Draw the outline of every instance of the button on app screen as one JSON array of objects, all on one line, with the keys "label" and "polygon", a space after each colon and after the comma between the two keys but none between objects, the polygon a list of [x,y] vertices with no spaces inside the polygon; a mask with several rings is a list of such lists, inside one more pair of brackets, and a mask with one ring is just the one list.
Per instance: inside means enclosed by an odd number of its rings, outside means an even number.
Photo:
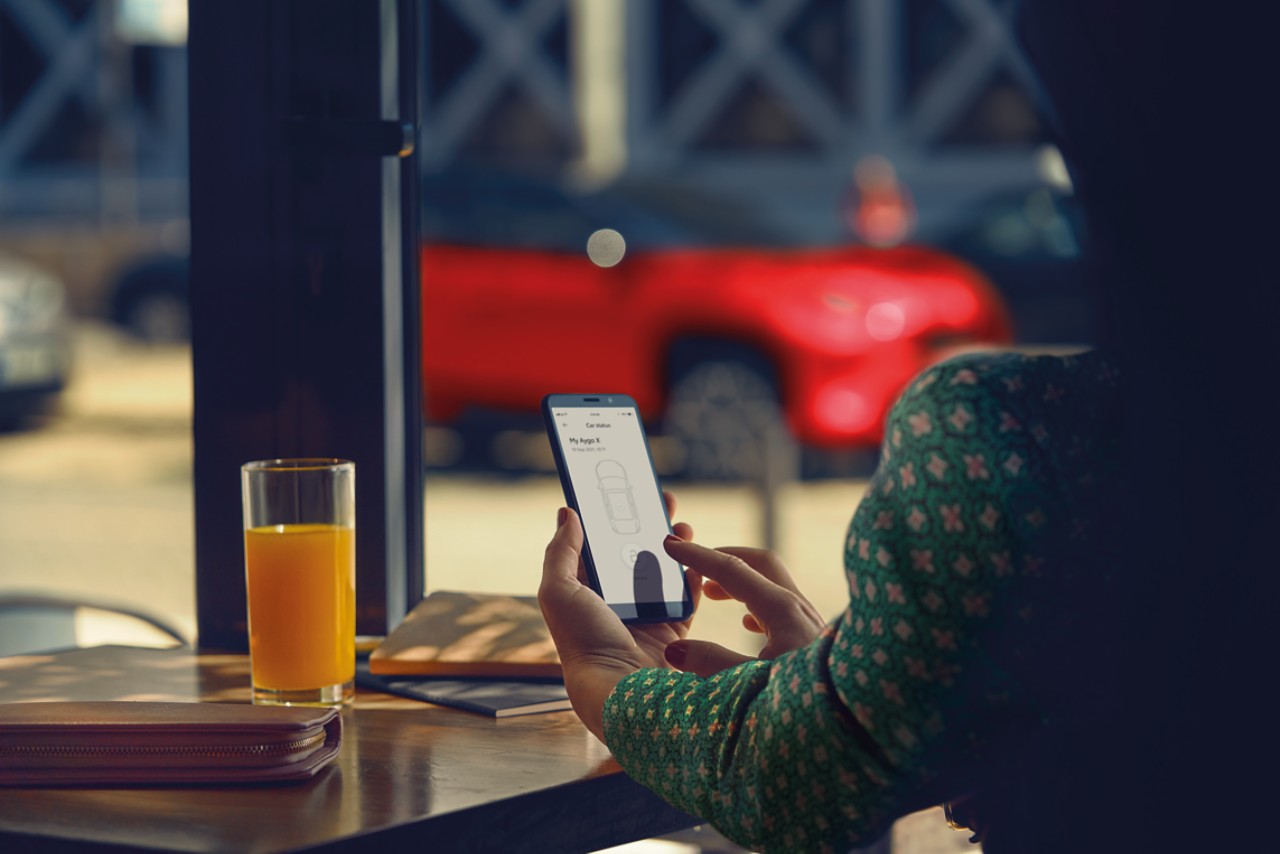
[{"label": "button on app screen", "polygon": [[632,408],[557,408],[553,412],[564,458],[574,487],[584,527],[604,598],[612,604],[679,602],[683,596],[682,568],[661,547],[669,529],[660,491],[654,476],[639,421]]}]

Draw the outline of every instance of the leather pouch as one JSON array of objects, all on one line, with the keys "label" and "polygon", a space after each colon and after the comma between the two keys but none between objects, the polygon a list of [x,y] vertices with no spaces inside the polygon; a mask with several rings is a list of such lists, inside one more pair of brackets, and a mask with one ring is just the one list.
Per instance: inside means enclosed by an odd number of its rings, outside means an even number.
[{"label": "leather pouch", "polygon": [[0,703],[0,786],[108,786],[123,785],[268,783],[304,780],[314,775],[337,755],[341,738],[341,718],[336,708],[254,706],[239,704],[113,701]]}]

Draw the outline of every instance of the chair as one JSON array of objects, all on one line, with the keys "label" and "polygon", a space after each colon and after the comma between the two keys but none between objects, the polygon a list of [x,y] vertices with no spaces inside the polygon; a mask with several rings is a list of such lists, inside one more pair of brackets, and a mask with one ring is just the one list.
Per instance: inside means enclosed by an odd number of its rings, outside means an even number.
[{"label": "chair", "polygon": [[190,646],[189,642],[180,630],[162,618],[130,605],[47,593],[13,591],[0,594],[0,656],[41,652],[107,643],[116,643],[144,646]]}]

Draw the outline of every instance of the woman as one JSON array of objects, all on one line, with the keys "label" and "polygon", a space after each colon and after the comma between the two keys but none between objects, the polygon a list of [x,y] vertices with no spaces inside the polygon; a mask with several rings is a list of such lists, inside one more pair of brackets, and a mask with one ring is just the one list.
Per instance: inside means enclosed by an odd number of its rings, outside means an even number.
[{"label": "woman", "polygon": [[[1072,356],[968,355],[935,366],[914,381],[890,413],[879,466],[851,520],[843,560],[851,600],[842,615],[826,625],[775,554],[746,548],[707,549],[690,541],[692,529],[680,523],[665,548],[689,570],[691,588],[712,599],[736,599],[748,608],[744,624],[767,638],[755,659],[685,637],[688,624],[625,627],[581,580],[582,528],[573,512],[563,508],[545,558],[540,602],[564,664],[566,686],[579,715],[633,777],[741,844],[757,850],[843,850],[877,840],[899,816],[950,800],[991,851],[1020,846],[1045,807],[1067,808],[1074,792],[1055,792],[1052,777],[1090,754],[1081,745],[1105,746],[1113,677],[1100,665],[1113,642],[1103,594],[1113,580],[1100,532],[1113,502],[1123,500],[1118,426],[1119,376],[1102,354],[1090,352]],[[1019,794],[1037,774],[1046,777],[1030,802]]]}]

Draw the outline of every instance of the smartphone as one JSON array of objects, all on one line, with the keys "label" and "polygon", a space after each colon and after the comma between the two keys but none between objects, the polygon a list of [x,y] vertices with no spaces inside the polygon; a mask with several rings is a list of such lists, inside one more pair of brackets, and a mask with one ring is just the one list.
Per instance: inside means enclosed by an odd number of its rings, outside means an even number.
[{"label": "smartphone", "polygon": [[625,394],[550,394],[542,400],[542,411],[567,504],[577,512],[584,528],[585,540],[582,556],[591,586],[624,622],[657,622],[685,620],[692,615],[693,606],[682,566],[667,554],[662,545],[671,528],[636,402]]}]

